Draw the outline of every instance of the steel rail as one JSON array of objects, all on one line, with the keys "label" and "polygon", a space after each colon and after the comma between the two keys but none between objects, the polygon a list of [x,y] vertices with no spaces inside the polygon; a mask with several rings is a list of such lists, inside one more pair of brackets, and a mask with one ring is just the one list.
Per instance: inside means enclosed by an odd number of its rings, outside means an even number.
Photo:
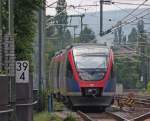
[{"label": "steel rail", "polygon": [[[78,113],[79,116],[80,114],[81,119],[82,117],[84,121],[94,121],[98,119],[99,118],[93,119],[95,118],[92,118],[85,113],[81,111],[76,112]],[[116,119],[118,121],[127,121],[127,119],[122,117],[118,115],[113,114],[112,112],[106,112],[108,111],[104,112],[113,118],[111,119]]]},{"label": "steel rail", "polygon": [[12,112],[15,110],[13,109],[8,109],[6,110],[2,110],[1,109],[0,114]]},{"label": "steel rail", "polygon": [[[123,116],[125,115],[121,115],[121,114],[109,111],[104,112],[113,118],[111,119],[116,119],[118,121],[144,121],[144,120],[149,118],[150,116],[150,112],[148,112],[134,118],[129,119],[126,117]],[[81,111],[78,111],[77,114],[85,121],[94,121],[98,119],[99,118],[94,119],[96,118],[90,118],[92,117],[88,116],[89,115]]]},{"label": "steel rail", "polygon": [[150,112],[146,113],[131,120],[132,121],[142,121],[146,119],[150,118]]},{"label": "steel rail", "polygon": [[38,101],[34,101],[34,102],[27,103],[21,104],[23,103],[19,104],[16,104],[16,106],[30,106],[34,105],[38,103]]},{"label": "steel rail", "polygon": [[106,111],[107,114],[111,116],[112,116],[112,118],[116,119],[118,121],[129,121],[129,120],[125,118],[120,115],[118,115],[112,112]]},{"label": "steel rail", "polygon": [[81,111],[77,111],[77,114],[81,116],[80,117],[84,119],[84,121],[93,121],[93,119],[91,118],[86,114]]}]

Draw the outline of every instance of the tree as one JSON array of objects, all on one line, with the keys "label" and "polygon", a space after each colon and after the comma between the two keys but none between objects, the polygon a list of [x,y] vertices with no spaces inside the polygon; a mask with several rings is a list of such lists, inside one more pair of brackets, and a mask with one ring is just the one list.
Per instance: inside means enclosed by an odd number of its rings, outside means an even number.
[{"label": "tree", "polygon": [[121,44],[123,36],[122,26],[119,26],[122,24],[120,20],[118,23],[119,27],[117,28],[118,34],[118,38],[119,44]]},{"label": "tree", "polygon": [[139,83],[139,79],[138,66],[137,67],[138,63],[139,62],[131,61],[130,59],[126,58],[116,58],[115,60],[116,66],[117,82],[118,83],[122,83],[124,87],[124,88],[128,89],[132,89],[137,88],[137,83]]},{"label": "tree", "polygon": [[124,34],[122,41],[123,44],[126,44],[126,40],[127,42],[126,37]]},{"label": "tree", "polygon": [[118,43],[118,34],[116,28],[114,31],[114,41],[113,39],[115,45],[116,44]]},{"label": "tree", "polygon": [[14,25],[16,36],[15,41],[15,45],[16,59],[19,60],[29,60],[31,64],[32,63],[33,45],[33,43],[36,31],[35,28],[36,28],[35,23],[36,25],[37,21],[35,17],[35,11],[38,10],[41,4],[41,0],[16,0],[15,2],[15,6],[14,15],[15,13],[14,21]]},{"label": "tree", "polygon": [[65,46],[71,44],[72,42],[72,37],[70,31],[67,29],[64,34],[65,41],[64,45],[65,43]]},{"label": "tree", "polygon": [[90,42],[95,39],[95,34],[91,29],[86,26],[80,34],[80,40],[81,38],[80,42],[82,43],[86,43]]},{"label": "tree", "polygon": [[138,35],[136,28],[133,27],[130,34],[128,36],[128,41],[132,43],[133,42],[137,42],[137,33]]},{"label": "tree", "polygon": [[2,0],[1,2],[2,6],[1,4],[2,8],[1,9],[2,11],[1,10],[2,13],[2,34],[4,34],[8,33],[8,0]]},{"label": "tree", "polygon": [[[126,38],[123,31],[121,24],[122,24],[120,20],[118,23],[117,23],[119,27],[118,28],[114,30],[114,42],[115,44],[119,44],[124,43],[124,42],[126,39]],[[124,40],[123,41],[123,39],[124,39]]]},{"label": "tree", "polygon": [[63,40],[64,42],[64,35],[63,37],[65,30],[66,32],[66,27],[65,26],[67,23],[67,10],[66,9],[67,5],[66,0],[58,0],[56,10],[57,13],[55,19],[55,24],[59,24],[60,25],[56,26],[58,34],[59,40],[61,42],[57,42],[61,44],[60,45],[59,49],[63,48],[64,44]]},{"label": "tree", "polygon": [[144,56],[147,55],[146,51],[147,47],[146,49],[147,38],[148,38],[146,34],[145,35],[144,25],[144,21],[143,20],[139,20],[137,25],[138,33],[138,46],[139,50],[138,50],[140,54],[140,57],[139,58],[141,62],[139,65],[140,78],[141,77],[143,77],[145,87],[146,89],[147,81],[148,81],[147,76],[147,72],[148,68],[147,70],[148,65],[147,67],[147,61],[146,63],[147,58]]},{"label": "tree", "polygon": [[[64,24],[64,25],[68,23],[67,20],[67,10],[66,9],[67,5],[66,0],[58,0],[56,10],[57,13],[55,19],[55,23],[58,24]],[[61,25],[59,26],[57,26],[58,33],[61,34],[61,33],[63,30],[63,29],[67,28],[65,26]]]},{"label": "tree", "polygon": [[[30,60],[28,61],[32,62],[33,44],[34,38],[36,32],[35,28],[35,24],[37,23],[35,16],[35,11],[39,9],[42,0],[15,0],[14,9],[14,21],[15,45],[15,49],[16,59],[19,60]],[[3,21],[3,34],[7,34],[8,32],[8,0],[2,0],[2,15]]]}]

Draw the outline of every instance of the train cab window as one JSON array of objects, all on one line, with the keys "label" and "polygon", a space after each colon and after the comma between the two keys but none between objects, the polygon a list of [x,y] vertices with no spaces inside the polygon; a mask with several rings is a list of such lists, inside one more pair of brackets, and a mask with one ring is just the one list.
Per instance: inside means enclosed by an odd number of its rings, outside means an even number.
[{"label": "train cab window", "polygon": [[107,63],[108,65],[107,58],[108,53],[102,53],[98,52],[92,48],[90,49],[81,49],[80,51],[76,49],[75,48],[73,52],[74,56],[74,59],[77,70],[79,72],[79,76],[82,80],[89,81],[98,81],[104,79],[107,69]]},{"label": "train cab window", "polygon": [[67,73],[66,74],[67,78],[72,79],[73,79],[73,72],[71,67],[71,63],[70,65],[69,60],[67,60]]}]

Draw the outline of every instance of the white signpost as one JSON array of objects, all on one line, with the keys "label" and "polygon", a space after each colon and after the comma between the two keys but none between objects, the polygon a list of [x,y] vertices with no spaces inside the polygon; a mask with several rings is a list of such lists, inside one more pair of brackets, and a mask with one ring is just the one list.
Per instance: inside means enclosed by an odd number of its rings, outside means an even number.
[{"label": "white signpost", "polygon": [[28,83],[29,81],[29,61],[16,61],[16,82],[19,83]]}]

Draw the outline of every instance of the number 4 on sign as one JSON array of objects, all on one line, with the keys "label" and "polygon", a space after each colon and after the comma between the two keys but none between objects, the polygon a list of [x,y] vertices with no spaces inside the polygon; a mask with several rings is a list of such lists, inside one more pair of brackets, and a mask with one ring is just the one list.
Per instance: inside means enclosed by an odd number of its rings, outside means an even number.
[{"label": "number 4 on sign", "polygon": [[29,62],[27,61],[16,61],[16,82],[19,83],[28,83],[29,81]]},{"label": "number 4 on sign", "polygon": [[20,77],[20,79],[25,80],[25,72],[23,72]]}]

